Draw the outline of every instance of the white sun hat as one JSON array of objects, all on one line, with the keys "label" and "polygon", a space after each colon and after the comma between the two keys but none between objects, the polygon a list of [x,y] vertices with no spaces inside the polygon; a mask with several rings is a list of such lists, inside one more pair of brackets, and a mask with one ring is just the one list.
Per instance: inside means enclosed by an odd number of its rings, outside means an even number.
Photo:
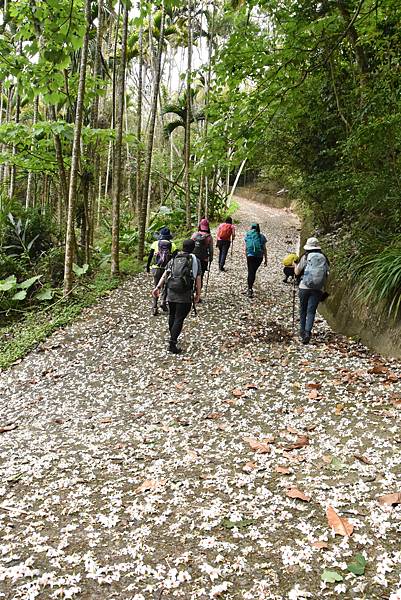
[{"label": "white sun hat", "polygon": [[312,237],[308,238],[305,245],[304,244],[304,248],[306,251],[315,250],[319,250],[322,248],[321,247],[317,238],[315,237]]}]

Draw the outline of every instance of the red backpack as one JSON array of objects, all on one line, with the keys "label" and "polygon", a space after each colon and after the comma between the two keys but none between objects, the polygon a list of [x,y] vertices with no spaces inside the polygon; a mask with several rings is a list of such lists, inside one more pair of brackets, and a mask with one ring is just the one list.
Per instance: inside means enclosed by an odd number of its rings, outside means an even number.
[{"label": "red backpack", "polygon": [[226,241],[229,241],[231,237],[232,233],[232,225],[228,223],[224,223],[220,225],[219,230],[219,239]]}]

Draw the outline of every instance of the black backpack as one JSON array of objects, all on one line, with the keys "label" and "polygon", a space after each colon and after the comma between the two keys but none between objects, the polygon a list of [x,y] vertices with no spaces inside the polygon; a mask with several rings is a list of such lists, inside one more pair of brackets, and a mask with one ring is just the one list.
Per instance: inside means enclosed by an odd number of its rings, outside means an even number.
[{"label": "black backpack", "polygon": [[173,258],[172,262],[170,275],[167,282],[167,289],[177,293],[185,293],[193,290],[194,286],[194,279],[192,269],[192,256],[189,254],[179,254]]},{"label": "black backpack", "polygon": [[208,260],[209,255],[208,242],[208,234],[203,233],[198,231],[193,237],[195,243],[195,247],[193,253],[199,260],[204,261]]}]

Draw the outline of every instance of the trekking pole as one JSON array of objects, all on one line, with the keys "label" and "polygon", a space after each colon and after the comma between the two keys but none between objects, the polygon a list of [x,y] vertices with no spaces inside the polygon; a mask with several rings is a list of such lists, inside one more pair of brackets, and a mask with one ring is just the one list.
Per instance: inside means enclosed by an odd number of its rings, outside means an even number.
[{"label": "trekking pole", "polygon": [[233,253],[234,239],[233,241],[232,239],[231,248],[231,259],[233,255]]},{"label": "trekking pole", "polygon": [[211,263],[209,261],[208,266],[207,277],[205,289],[205,299],[207,295],[207,293],[209,280],[210,272],[210,267]]},{"label": "trekking pole", "polygon": [[295,276],[293,277],[292,296],[292,336],[296,335],[295,334],[295,292],[296,288],[295,281]]},{"label": "trekking pole", "polygon": [[195,318],[197,315],[197,313],[195,301],[195,296],[196,295],[192,294],[192,305],[193,311]]}]

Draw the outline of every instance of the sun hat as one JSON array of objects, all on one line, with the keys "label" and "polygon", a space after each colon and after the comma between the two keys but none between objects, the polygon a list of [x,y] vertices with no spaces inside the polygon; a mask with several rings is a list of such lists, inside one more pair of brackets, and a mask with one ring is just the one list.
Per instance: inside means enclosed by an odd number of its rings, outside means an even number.
[{"label": "sun hat", "polygon": [[173,236],[172,236],[170,231],[168,227],[164,227],[160,229],[158,239],[161,240],[168,240],[172,239]]},{"label": "sun hat", "polygon": [[208,219],[204,218],[202,218],[199,223],[198,231],[199,229],[199,231],[208,232],[208,233],[210,232],[210,228]]},{"label": "sun hat", "polygon": [[304,244],[304,248],[306,251],[315,250],[321,250],[321,247],[317,238],[315,237],[310,237],[312,238],[308,238],[305,245]]}]

